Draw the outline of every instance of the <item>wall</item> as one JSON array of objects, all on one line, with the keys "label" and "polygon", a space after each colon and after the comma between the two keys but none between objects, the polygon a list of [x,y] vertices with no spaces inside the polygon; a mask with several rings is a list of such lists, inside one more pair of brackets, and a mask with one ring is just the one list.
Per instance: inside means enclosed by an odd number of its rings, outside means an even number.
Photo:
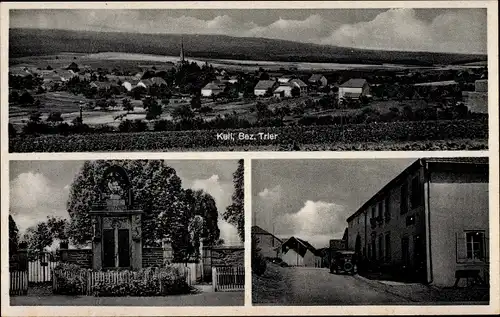
[{"label": "wall", "polygon": [[343,98],[344,94],[348,92],[351,93],[362,93],[362,88],[343,87],[339,87],[338,97],[339,99]]},{"label": "wall", "polygon": [[159,247],[146,247],[142,248],[142,266],[143,268],[150,267],[161,267],[164,265],[163,256],[163,248]]},{"label": "wall", "polygon": [[219,247],[217,248],[213,248],[211,252],[211,258],[212,266],[244,266],[244,247]]},{"label": "wall", "polygon": [[92,268],[92,259],[93,257],[91,249],[60,249],[60,254],[61,262],[69,263],[78,265],[83,268]]},{"label": "wall", "polygon": [[304,255],[303,262],[303,266],[308,267],[316,267],[317,265],[318,257],[313,254],[310,250],[307,250],[306,254]]},{"label": "wall", "polygon": [[[361,250],[367,257],[371,248],[372,237],[375,237],[375,250],[376,256],[373,260],[382,266],[393,267],[397,269],[401,268],[403,264],[402,239],[406,236],[409,240],[409,259],[412,266],[416,265],[415,260],[415,246],[414,239],[419,239],[421,248],[425,247],[425,224],[423,196],[424,177],[423,168],[419,168],[412,171],[412,173],[404,176],[388,190],[384,193],[380,194],[375,201],[363,211],[367,213],[366,222],[364,213],[362,213],[351,220],[348,225],[348,250],[355,250],[355,243],[358,233],[361,239]],[[420,206],[413,208],[410,203],[411,191],[411,181],[415,176],[419,176],[419,188],[422,194],[422,202]],[[401,186],[408,186],[408,211],[402,215],[400,206],[401,196]],[[379,216],[379,202],[382,202],[382,222],[376,222],[376,226],[372,228],[370,221],[372,217],[372,207],[375,206],[375,215]],[[386,241],[384,236],[389,233],[390,241],[390,258],[385,258]],[[386,198],[388,198],[390,214],[389,219],[385,215],[385,210]],[[406,225],[406,218],[412,215],[415,219],[415,223],[411,225]],[[382,257],[379,257],[379,245],[378,240],[382,236]],[[425,253],[421,253],[421,258],[425,259]]]},{"label": "wall", "polygon": [[483,113],[487,114],[488,112],[488,94],[484,92],[477,92],[464,91],[462,94],[464,101],[464,103],[472,113]]},{"label": "wall", "polygon": [[[488,238],[488,193],[487,170],[483,173],[474,173],[432,172],[430,176],[429,193],[431,258],[433,279],[433,284],[441,286],[449,286],[455,283],[455,271],[461,269],[479,269],[483,274],[487,269],[487,263],[481,262],[469,262],[465,259],[463,253],[465,248],[464,241],[458,239],[465,238],[464,230],[483,230]],[[489,251],[487,243],[485,250]]]},{"label": "wall", "polygon": [[276,238],[271,235],[257,234],[252,234],[257,237],[258,241],[257,247],[261,249],[261,254],[265,257],[273,258],[278,256],[277,254],[276,248],[280,247],[282,243]]},{"label": "wall", "polygon": [[282,254],[282,260],[290,266],[304,266],[304,260],[295,250],[291,249],[290,248],[287,252]]}]

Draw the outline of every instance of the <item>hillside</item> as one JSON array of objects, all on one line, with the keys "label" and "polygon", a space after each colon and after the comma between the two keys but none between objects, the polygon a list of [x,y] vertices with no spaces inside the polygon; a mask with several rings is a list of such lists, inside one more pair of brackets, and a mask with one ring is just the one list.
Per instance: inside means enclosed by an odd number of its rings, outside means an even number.
[{"label": "hillside", "polygon": [[[313,44],[270,39],[234,37],[219,35],[183,35],[185,49],[188,55],[194,57],[259,60],[352,63],[391,63],[421,65],[446,64],[457,64],[483,61],[488,58],[484,55],[471,55],[417,52],[406,52],[366,50]],[[164,55],[179,55],[181,35],[177,34],[147,34],[125,33],[71,31],[61,30],[18,29],[9,29],[9,57],[16,57],[55,54],[61,52],[90,53],[105,52],[107,51]]]}]

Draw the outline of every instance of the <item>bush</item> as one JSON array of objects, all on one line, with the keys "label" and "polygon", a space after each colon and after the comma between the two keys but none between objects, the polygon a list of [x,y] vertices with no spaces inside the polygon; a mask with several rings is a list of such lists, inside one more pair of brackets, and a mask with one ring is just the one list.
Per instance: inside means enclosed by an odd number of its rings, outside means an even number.
[{"label": "bush", "polygon": [[86,277],[87,279],[86,270],[74,264],[63,263],[59,263],[54,269],[54,274],[53,278],[57,280],[58,289],[54,292],[58,294],[71,295],[80,295],[84,294],[87,284]]},{"label": "bush", "polygon": [[252,245],[251,256],[251,264],[252,272],[259,276],[263,274],[264,274],[265,271],[267,267],[267,263],[265,259],[262,255],[260,251],[262,251],[257,246],[259,240],[256,236],[252,236],[251,247]]},{"label": "bush", "polygon": [[191,287],[186,283],[185,278],[175,267],[167,267],[162,269],[148,268],[142,269],[138,271],[120,271],[130,276],[128,281],[118,282],[119,283],[100,282],[92,287],[92,292],[94,296],[156,296],[180,294],[186,294],[191,292]]}]

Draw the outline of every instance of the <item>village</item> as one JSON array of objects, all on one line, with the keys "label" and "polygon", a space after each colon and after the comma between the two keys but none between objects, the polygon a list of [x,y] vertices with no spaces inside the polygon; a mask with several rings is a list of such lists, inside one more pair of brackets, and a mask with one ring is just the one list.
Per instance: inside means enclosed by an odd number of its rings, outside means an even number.
[{"label": "village", "polygon": [[[242,210],[233,203],[228,210],[219,212],[217,207],[220,203],[205,191],[180,188],[180,180],[175,171],[162,161],[140,161],[130,162],[108,161],[86,161],[82,166],[78,174],[80,178],[71,184],[74,189],[67,199],[69,217],[48,215],[45,221],[33,222],[29,217],[40,219],[40,215],[30,215],[14,194],[9,217],[9,241],[10,303],[14,306],[65,305],[142,306],[243,306],[244,295],[244,248],[242,244],[243,235]],[[94,197],[85,196],[86,181],[95,182]],[[163,175],[147,180],[149,185],[141,185],[144,176],[153,171]],[[65,204],[64,197],[53,199],[52,208]],[[228,226],[234,226],[235,237],[226,232]],[[170,198],[160,193],[170,187]],[[100,179],[90,179],[89,174],[96,172]],[[44,165],[40,169],[51,169],[51,162]],[[151,202],[159,198],[163,199],[163,203]],[[227,221],[226,227],[219,227],[222,221]],[[26,229],[26,222],[35,224]],[[89,206],[82,208],[82,201]],[[235,182],[234,186],[243,186]],[[242,172],[241,164],[238,170]]]},{"label": "village", "polygon": [[[322,233],[320,228],[345,228],[341,237],[329,239],[329,245],[311,244],[299,233],[291,237],[275,226],[277,219],[286,219],[270,215],[252,225],[252,283],[253,303],[259,305],[344,305],[405,304],[412,302],[431,304],[476,304],[487,303],[489,299],[488,158],[425,158],[417,159],[376,192],[356,210],[346,213],[346,218],[326,214],[322,216],[308,214],[308,221],[318,218],[323,223],[328,219],[344,219],[345,223],[331,223],[310,228],[305,234],[311,239]],[[298,214],[286,214],[287,224]],[[332,159],[331,165],[343,164]],[[261,213],[272,213],[272,208]],[[298,228],[306,226],[297,222]]]},{"label": "village", "polygon": [[[269,128],[298,127],[330,126],[340,130],[341,141],[347,138],[343,131],[353,125],[376,123],[437,124],[432,128],[435,139],[464,138],[457,127],[444,138],[441,124],[461,125],[457,120],[470,120],[467,129],[478,128],[468,135],[477,135],[472,142],[481,142],[480,126],[487,116],[487,69],[481,63],[468,65],[404,66],[389,67],[373,65],[369,67],[314,70],[282,65],[246,67],[235,65],[214,67],[210,62],[190,61],[181,42],[179,61],[157,62],[111,59],[76,53],[62,53],[56,56],[16,58],[9,67],[9,132],[14,145],[29,146],[30,136],[47,135],[62,136],[98,133],[129,132],[242,129],[242,134],[253,134],[243,129],[263,127]],[[263,144],[288,143],[288,132],[275,130],[282,138],[267,139]],[[211,137],[198,143],[220,145],[217,138]],[[83,143],[90,140],[91,136],[81,136]],[[111,136],[106,141],[117,146]],[[297,143],[301,139],[290,135]],[[396,139],[403,138],[394,131]],[[252,141],[243,137],[242,142]],[[386,134],[392,138],[392,131]],[[418,134],[409,138],[419,138]]]}]

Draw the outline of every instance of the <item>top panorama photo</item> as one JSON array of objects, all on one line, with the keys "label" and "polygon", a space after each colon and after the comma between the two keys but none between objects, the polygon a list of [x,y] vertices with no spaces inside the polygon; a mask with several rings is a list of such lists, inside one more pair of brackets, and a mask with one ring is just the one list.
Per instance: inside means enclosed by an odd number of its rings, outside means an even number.
[{"label": "top panorama photo", "polygon": [[487,11],[480,8],[407,9],[242,9],[238,10],[192,9],[117,10],[113,9],[64,9],[10,10],[8,95],[9,101],[9,152],[208,151],[384,151],[485,150],[488,145]]}]

